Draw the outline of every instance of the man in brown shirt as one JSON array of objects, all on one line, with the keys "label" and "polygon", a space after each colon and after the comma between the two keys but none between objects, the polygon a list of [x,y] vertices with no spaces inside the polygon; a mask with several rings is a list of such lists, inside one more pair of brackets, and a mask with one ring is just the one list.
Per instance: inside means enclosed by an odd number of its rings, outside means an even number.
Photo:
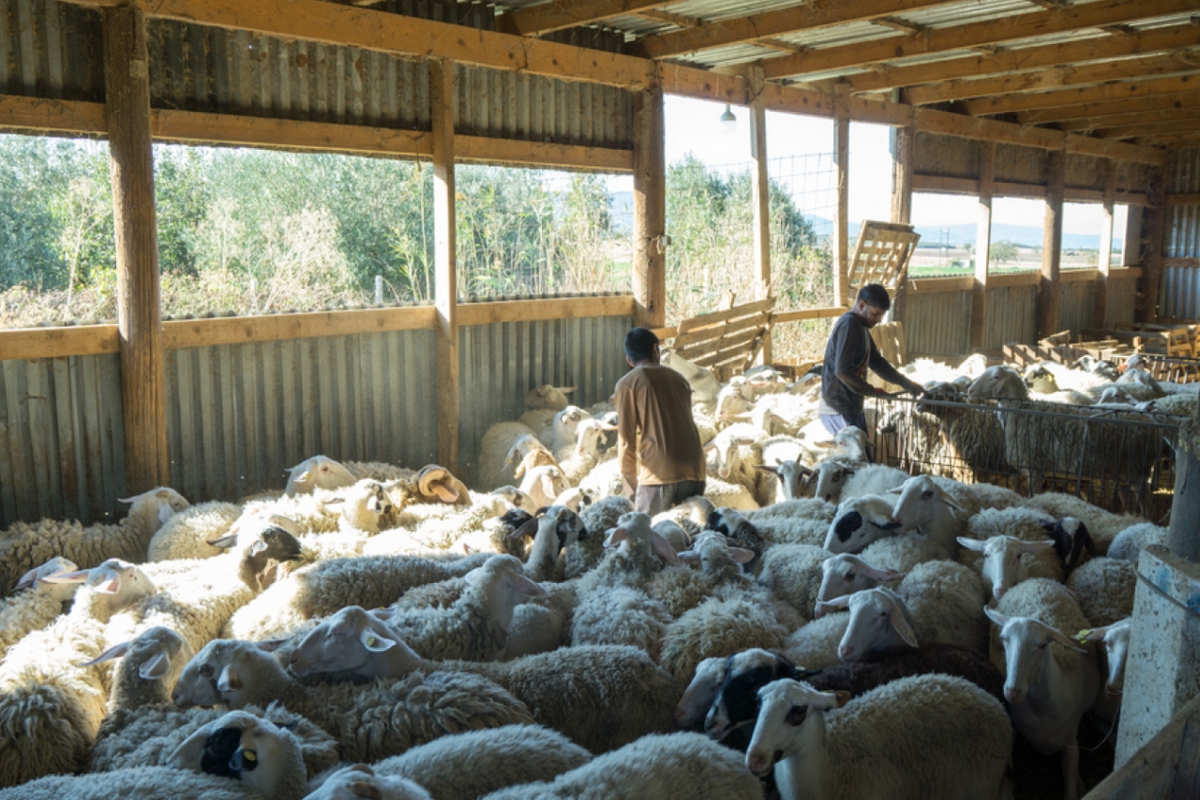
[{"label": "man in brown shirt", "polygon": [[659,364],[659,339],[647,328],[634,328],[627,334],[624,344],[627,361],[633,369],[616,384],[615,401],[618,420],[618,455],[622,477],[634,501],[635,510],[655,515],[691,496],[704,494],[706,473],[704,451],[692,414],[691,387],[681,374]]}]

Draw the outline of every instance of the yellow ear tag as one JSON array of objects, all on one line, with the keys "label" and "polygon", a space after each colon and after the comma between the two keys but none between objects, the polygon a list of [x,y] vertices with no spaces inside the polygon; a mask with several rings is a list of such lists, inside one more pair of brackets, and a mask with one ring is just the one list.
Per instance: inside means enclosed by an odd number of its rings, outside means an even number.
[{"label": "yellow ear tag", "polygon": [[376,644],[376,638],[373,636],[369,636],[365,644],[369,647],[374,647]]},{"label": "yellow ear tag", "polygon": [[1092,631],[1089,629],[1083,629],[1076,635],[1075,639],[1081,643],[1086,643],[1088,637]]},{"label": "yellow ear tag", "polygon": [[247,761],[254,762],[257,760],[256,753],[253,751],[245,750],[247,751],[243,751],[243,758]]}]

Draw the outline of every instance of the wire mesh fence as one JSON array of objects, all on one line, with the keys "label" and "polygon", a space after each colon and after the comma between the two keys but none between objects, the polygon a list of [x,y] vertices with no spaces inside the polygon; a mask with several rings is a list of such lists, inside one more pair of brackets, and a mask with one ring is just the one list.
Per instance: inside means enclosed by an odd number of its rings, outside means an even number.
[{"label": "wire mesh fence", "polygon": [[1163,525],[1169,519],[1174,486],[1174,451],[1179,421],[1156,414],[1034,403],[978,404],[926,399],[915,401],[896,398],[874,401],[876,461],[908,471],[948,477],[968,483],[988,483],[1009,488],[1027,497],[1044,491],[1072,494],[1109,511],[1136,514]]}]

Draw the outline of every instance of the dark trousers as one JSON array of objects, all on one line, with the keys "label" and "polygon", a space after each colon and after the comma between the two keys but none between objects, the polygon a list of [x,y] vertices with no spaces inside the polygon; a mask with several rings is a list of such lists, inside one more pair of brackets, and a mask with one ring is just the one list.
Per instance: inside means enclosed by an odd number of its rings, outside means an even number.
[{"label": "dark trousers", "polygon": [[683,481],[671,484],[657,485],[641,485],[637,488],[634,499],[634,510],[652,515],[662,512],[693,496],[702,495],[705,489],[706,481]]}]

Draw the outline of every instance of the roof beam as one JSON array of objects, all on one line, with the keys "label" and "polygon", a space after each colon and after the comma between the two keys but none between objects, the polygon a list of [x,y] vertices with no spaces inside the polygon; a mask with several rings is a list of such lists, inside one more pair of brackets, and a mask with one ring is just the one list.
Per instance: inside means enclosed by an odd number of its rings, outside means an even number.
[{"label": "roof beam", "polygon": [[1135,3],[1128,0],[1102,0],[1093,3],[1030,13],[914,34],[819,49],[803,55],[773,59],[764,63],[764,74],[770,80],[853,67],[986,45],[995,45],[1027,38],[1193,11],[1196,6],[1195,0],[1151,0]]},{"label": "roof beam", "polygon": [[1200,68],[1200,54],[1195,51],[1182,51],[1166,56],[1143,58],[1130,58],[1075,67],[1067,66],[1025,72],[1001,77],[970,80],[955,80],[909,88],[907,99],[914,106],[974,98],[1042,91],[1072,86],[1088,85],[1194,71]]},{"label": "roof beam", "polygon": [[1135,143],[1144,146],[1156,146],[1163,145],[1172,146],[1184,144],[1189,144],[1193,142],[1200,141],[1200,130],[1196,130],[1184,133],[1161,134],[1147,135],[1135,137]]},{"label": "roof beam", "polygon": [[697,18],[655,9],[656,10],[643,10],[636,13],[635,16],[654,21],[675,25],[680,28],[687,29],[695,27],[701,24],[701,21]]},{"label": "roof beam", "polygon": [[1200,89],[1200,75],[1192,75],[1140,81],[1132,81],[1102,85],[1002,97],[983,98],[964,102],[966,113],[976,116],[1046,109],[1064,106],[1169,94],[1177,94]]},{"label": "roof beam", "polygon": [[637,42],[634,49],[638,54],[652,58],[665,58],[764,38],[791,34],[802,31],[859,21],[867,21],[909,12],[917,9],[948,4],[954,0],[857,0],[851,3],[844,0],[814,0],[804,5],[762,13],[746,17],[703,23],[694,29],[667,33],[646,37]]},{"label": "roof beam", "polygon": [[1196,90],[1185,94],[1130,98],[1132,99],[1079,104],[1019,113],[1018,122],[1026,125],[1051,123],[1089,118],[1093,119],[1135,113],[1149,113],[1195,106],[1200,106],[1200,85]]},{"label": "roof beam", "polygon": [[882,91],[928,83],[1038,69],[1082,62],[1107,60],[1126,56],[1145,55],[1200,45],[1200,26],[1182,26],[1148,31],[1121,36],[1107,36],[1055,45],[999,51],[993,54],[908,66],[884,67],[878,71],[847,76],[836,83],[854,93]]},{"label": "roof beam", "polygon": [[615,17],[667,6],[682,0],[554,0],[548,3],[516,10],[497,16],[496,21],[499,32],[527,36],[536,36],[559,30],[603,21]]},{"label": "roof beam", "polygon": [[1072,132],[1087,132],[1129,125],[1157,123],[1171,123],[1183,118],[1194,118],[1200,114],[1200,108],[1191,107],[1183,109],[1151,112],[1135,112],[1126,114],[1095,118],[1088,117],[1060,122],[1056,127],[1061,130]]},{"label": "roof beam", "polygon": [[1200,123],[1200,114],[1196,116],[1168,123],[1149,123],[1128,125],[1102,129],[1096,131],[1097,135],[1106,139],[1118,139],[1134,137],[1142,135],[1194,132]]}]

